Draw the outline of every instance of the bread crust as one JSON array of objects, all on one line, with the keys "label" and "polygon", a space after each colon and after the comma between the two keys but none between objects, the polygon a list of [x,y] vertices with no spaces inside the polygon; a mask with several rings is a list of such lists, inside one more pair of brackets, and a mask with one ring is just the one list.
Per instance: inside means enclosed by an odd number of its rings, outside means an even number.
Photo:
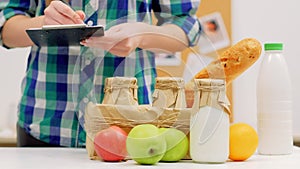
[{"label": "bread crust", "polygon": [[259,41],[253,38],[247,38],[240,41],[236,44],[228,49],[224,52],[215,60],[210,63],[203,69],[194,76],[194,78],[198,79],[203,78],[211,78],[222,79],[226,80],[227,84],[231,83],[234,79],[240,75],[256,62],[260,56],[261,55],[262,47]]}]

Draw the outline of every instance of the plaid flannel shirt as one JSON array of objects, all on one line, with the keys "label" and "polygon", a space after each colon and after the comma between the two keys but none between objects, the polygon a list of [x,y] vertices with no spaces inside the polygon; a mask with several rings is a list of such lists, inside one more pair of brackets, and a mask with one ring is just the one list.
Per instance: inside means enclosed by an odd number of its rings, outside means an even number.
[{"label": "plaid flannel shirt", "polygon": [[[90,101],[100,103],[103,97],[104,81],[106,77],[123,76],[136,77],[138,80],[138,100],[140,104],[146,104],[151,102],[151,96],[154,86],[156,74],[155,65],[154,54],[146,50],[138,49],[127,57],[117,57],[105,51],[83,47],[63,47],[59,46],[51,47],[42,47],[32,46],[28,59],[26,71],[26,75],[22,82],[22,96],[20,100],[18,112],[18,124],[28,133],[40,140],[51,144],[72,147],[84,146],[86,134],[83,128],[83,111],[86,103]],[[105,25],[106,30],[117,24],[128,22],[143,22],[152,24],[152,20],[151,9],[155,12],[159,25],[170,23],[175,24],[182,28],[187,36],[191,46],[195,44],[199,36],[201,28],[199,23],[194,15],[201,0],[87,0],[71,0],[70,5],[77,10],[83,10],[86,14],[85,22],[88,23]],[[46,7],[45,0],[3,0],[0,3],[0,31],[6,20],[16,15],[26,15],[32,17],[43,15],[43,12]]]}]

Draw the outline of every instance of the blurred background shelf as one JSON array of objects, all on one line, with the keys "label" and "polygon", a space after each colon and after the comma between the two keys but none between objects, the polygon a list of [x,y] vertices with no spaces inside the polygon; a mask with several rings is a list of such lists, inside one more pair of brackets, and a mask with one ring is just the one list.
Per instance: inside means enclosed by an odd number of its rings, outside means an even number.
[{"label": "blurred background shelf", "polygon": [[10,137],[12,138],[6,138],[0,137],[0,147],[15,147],[16,145],[16,138]]},{"label": "blurred background shelf", "polygon": [[293,141],[294,139],[294,145],[300,147],[300,135],[294,135]]},{"label": "blurred background shelf", "polygon": [[15,147],[16,145],[17,140],[16,138],[16,134],[15,130],[9,129],[2,129],[4,130],[0,130],[0,147]]}]

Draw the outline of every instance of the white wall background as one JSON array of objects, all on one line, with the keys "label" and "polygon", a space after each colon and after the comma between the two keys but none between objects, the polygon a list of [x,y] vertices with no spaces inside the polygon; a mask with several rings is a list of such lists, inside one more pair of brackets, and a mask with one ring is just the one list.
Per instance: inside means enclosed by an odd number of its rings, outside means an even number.
[{"label": "white wall background", "polygon": [[0,47],[0,80],[1,78],[0,87],[0,136],[6,136],[11,137],[11,135],[14,135],[15,128],[17,116],[17,106],[20,96],[20,88],[21,80],[25,73],[25,70],[28,52],[29,52],[29,48],[25,48],[15,49],[8,50]]},{"label": "white wall background", "polygon": [[[294,135],[298,137],[300,134],[300,105],[299,101],[300,91],[300,64],[300,18],[300,0],[294,0],[232,0],[232,22],[233,44],[240,40],[247,37],[252,37],[257,39],[263,43],[269,41],[284,42],[284,54],[289,67],[294,93],[293,91],[294,103]],[[234,104],[235,122],[240,122],[240,121],[249,123],[256,128],[256,80],[260,64],[263,54],[258,62],[257,62],[243,74],[234,81],[233,85],[234,91],[233,95],[234,99]]]},{"label": "white wall background", "polygon": [[[294,0],[232,0],[232,29],[233,43],[247,37],[252,37],[257,39],[262,42],[269,41],[280,41],[284,43],[285,56],[289,66],[293,84],[295,101],[294,108],[294,134],[300,136],[300,103],[298,104],[296,96],[300,97],[300,64],[299,66],[300,58],[300,0]],[[16,116],[16,107],[20,93],[20,86],[21,78],[25,72],[26,58],[28,52],[28,48],[24,49],[16,49],[8,51],[0,47],[0,106],[1,110],[0,115],[0,130],[8,126],[12,126]],[[234,89],[233,91],[234,103],[235,122],[247,122],[256,128],[256,81],[260,60],[256,63],[233,82]]]}]

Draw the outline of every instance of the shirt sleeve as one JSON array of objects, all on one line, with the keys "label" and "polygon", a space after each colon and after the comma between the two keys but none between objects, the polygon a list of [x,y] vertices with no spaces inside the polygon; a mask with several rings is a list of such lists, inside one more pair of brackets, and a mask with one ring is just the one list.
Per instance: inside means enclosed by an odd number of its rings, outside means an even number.
[{"label": "shirt sleeve", "polygon": [[158,21],[157,25],[161,25],[169,23],[174,24],[180,27],[186,34],[188,38],[189,44],[189,46],[195,46],[197,43],[199,39],[201,31],[201,27],[200,23],[195,14],[199,6],[201,0],[153,0],[152,3],[152,7],[155,15]]},{"label": "shirt sleeve", "polygon": [[36,5],[37,0],[1,0],[0,5],[0,45],[3,45],[1,36],[2,34],[2,30],[3,26],[7,20],[16,15],[26,15],[31,17],[35,16],[35,14],[37,3]]}]

